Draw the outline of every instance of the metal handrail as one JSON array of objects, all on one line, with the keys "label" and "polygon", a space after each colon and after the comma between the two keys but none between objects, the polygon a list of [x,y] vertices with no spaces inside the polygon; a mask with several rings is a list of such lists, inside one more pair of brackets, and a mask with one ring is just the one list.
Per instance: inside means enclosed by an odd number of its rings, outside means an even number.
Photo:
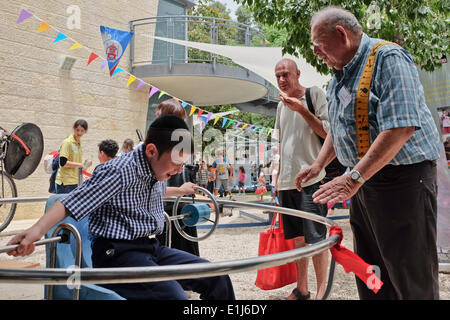
[{"label": "metal handrail", "polygon": [[[130,31],[136,35],[130,40],[130,48],[129,63],[130,73],[134,72],[133,68],[138,66],[152,64],[168,64],[169,70],[173,70],[174,63],[203,63],[228,65],[243,68],[236,64],[229,58],[218,56],[217,54],[205,52],[204,57],[198,58],[191,58],[189,52],[198,52],[200,50],[162,41],[145,39],[138,40],[141,46],[136,46],[136,38],[140,35],[146,36],[149,30],[139,31],[148,26],[154,26],[151,35],[156,35],[174,39],[189,40],[190,27],[195,24],[204,24],[209,30],[209,35],[206,42],[215,44],[219,43],[219,31],[222,27],[235,29],[237,34],[244,32],[231,43],[222,43],[226,44],[252,46],[252,39],[256,37],[261,40],[263,46],[267,46],[266,38],[262,32],[257,29],[245,24],[235,21],[221,18],[185,15],[176,15],[172,16],[159,16],[130,20],[129,25]],[[270,88],[265,98],[266,101],[278,101],[278,89],[266,81],[266,87]],[[155,43],[161,46],[161,51],[159,55],[155,57]],[[184,31],[177,34],[174,30],[178,27],[180,31],[183,27]],[[179,57],[174,53],[178,47]]]},{"label": "metal handrail", "polygon": [[[187,279],[198,276],[205,277],[229,274],[276,266],[295,261],[301,258],[310,257],[334,246],[341,239],[336,234],[330,237],[310,246],[291,250],[280,253],[244,259],[216,262],[200,263],[171,266],[145,267],[119,268],[90,268],[74,269],[73,271],[78,273],[80,282],[84,284],[131,283]],[[65,284],[70,276],[66,269],[53,268],[25,270],[15,269],[0,269],[0,283],[29,283],[52,284]],[[338,225],[332,220],[306,212],[282,207],[276,207],[265,205],[222,200],[218,202],[223,204],[273,210],[282,213],[310,219],[329,226]],[[180,201],[189,202],[193,199],[184,197]],[[195,199],[199,202],[207,202],[207,199]]]}]

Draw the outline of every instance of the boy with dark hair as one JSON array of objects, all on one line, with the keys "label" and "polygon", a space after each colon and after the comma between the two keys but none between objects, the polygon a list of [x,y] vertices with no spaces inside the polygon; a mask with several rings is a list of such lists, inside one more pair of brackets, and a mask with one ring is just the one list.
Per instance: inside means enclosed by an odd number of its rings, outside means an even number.
[{"label": "boy with dark hair", "polygon": [[111,160],[116,157],[116,155],[119,149],[119,147],[116,141],[109,139],[101,141],[98,145],[99,149],[98,156],[100,163],[103,163],[107,161]]},{"label": "boy with dark hair", "polygon": [[[166,193],[164,181],[172,175],[180,171],[184,162],[188,159],[192,150],[192,138],[185,123],[182,119],[172,115],[167,115],[156,119],[149,128],[145,142],[127,155],[104,163],[96,167],[91,178],[84,183],[61,201],[57,201],[43,217],[32,227],[14,237],[9,243],[21,245],[9,255],[22,256],[32,253],[34,249],[33,242],[39,239],[52,227],[68,215],[79,220],[90,214],[89,225],[93,237],[92,248],[92,260],[94,268],[172,265],[207,262],[203,259],[189,253],[160,245],[157,239],[148,237],[162,232],[164,223],[163,201],[162,197]],[[103,286],[115,291],[125,299],[187,299],[184,290],[199,292],[202,299],[235,299],[233,288],[228,276],[213,277],[131,284],[108,284]],[[180,196],[194,193],[193,185],[177,188]]]}]

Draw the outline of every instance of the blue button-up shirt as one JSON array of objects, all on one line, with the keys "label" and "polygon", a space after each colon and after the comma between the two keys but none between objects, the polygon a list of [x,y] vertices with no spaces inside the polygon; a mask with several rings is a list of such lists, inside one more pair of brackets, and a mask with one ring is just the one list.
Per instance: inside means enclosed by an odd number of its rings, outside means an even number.
[{"label": "blue button-up shirt", "polygon": [[[370,93],[369,110],[370,140],[372,144],[381,131],[401,127],[416,127],[414,135],[407,141],[395,157],[391,160],[390,164],[396,165],[417,163],[426,160],[433,160],[439,158],[439,135],[430,111],[425,103],[423,88],[420,82],[417,70],[410,55],[406,50],[391,44],[387,44],[379,48],[375,62]],[[381,40],[370,38],[364,33],[360,45],[353,59],[341,70],[336,72],[328,88],[327,95],[330,124],[334,148],[339,161],[347,167],[354,167],[358,161],[355,115],[355,100],[360,78],[372,47]],[[345,105],[346,100],[340,101],[339,92],[344,86],[352,97],[349,103]]]},{"label": "blue button-up shirt", "polygon": [[164,223],[164,211],[162,197],[166,190],[165,182],[158,182],[154,177],[145,156],[143,145],[141,145],[132,152],[99,165],[95,169],[91,177],[61,201],[77,221],[90,214],[89,225],[92,235],[113,239],[123,239],[130,240],[162,232]]}]

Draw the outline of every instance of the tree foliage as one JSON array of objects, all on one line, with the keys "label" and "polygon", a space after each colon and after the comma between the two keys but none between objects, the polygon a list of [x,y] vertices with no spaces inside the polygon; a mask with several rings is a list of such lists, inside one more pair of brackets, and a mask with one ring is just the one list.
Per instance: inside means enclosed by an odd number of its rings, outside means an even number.
[{"label": "tree foliage", "polygon": [[344,0],[233,0],[237,3],[246,5],[252,13],[255,21],[265,26],[271,26],[278,30],[288,30],[287,37],[280,40],[284,53],[302,56],[321,73],[330,73],[329,68],[315,57],[311,49],[310,32],[310,21],[313,14],[323,7],[330,5],[339,6],[352,12],[360,22],[364,30],[369,36],[396,42],[409,51],[414,57],[416,64],[428,71],[433,71],[436,67],[441,65],[439,61],[443,55],[448,52],[449,26],[449,17],[450,1],[444,0]]}]

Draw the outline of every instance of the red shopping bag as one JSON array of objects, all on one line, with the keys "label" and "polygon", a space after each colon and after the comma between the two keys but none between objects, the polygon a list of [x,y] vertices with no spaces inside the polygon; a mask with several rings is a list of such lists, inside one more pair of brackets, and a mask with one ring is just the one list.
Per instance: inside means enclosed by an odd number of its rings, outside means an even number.
[{"label": "red shopping bag", "polygon": [[[281,214],[277,213],[274,213],[270,229],[265,232],[260,232],[259,247],[258,255],[260,256],[282,252],[289,250],[294,249],[294,244],[293,239],[285,240]],[[297,281],[297,267],[295,261],[287,264],[282,265],[258,270],[255,285],[263,290],[270,290],[283,287]],[[275,229],[275,225],[277,214],[279,218],[279,227]]]}]

